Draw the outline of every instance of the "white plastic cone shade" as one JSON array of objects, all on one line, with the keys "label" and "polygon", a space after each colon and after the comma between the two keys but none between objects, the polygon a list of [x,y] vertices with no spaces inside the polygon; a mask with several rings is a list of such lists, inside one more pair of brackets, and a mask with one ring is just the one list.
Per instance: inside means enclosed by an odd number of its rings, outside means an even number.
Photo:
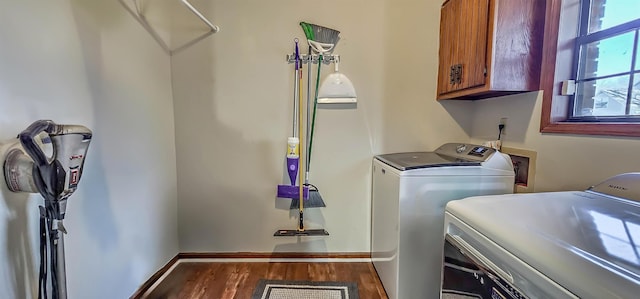
[{"label": "white plastic cone shade", "polygon": [[351,81],[343,74],[338,72],[334,72],[324,79],[318,93],[318,103],[357,103],[357,97],[355,89]]}]

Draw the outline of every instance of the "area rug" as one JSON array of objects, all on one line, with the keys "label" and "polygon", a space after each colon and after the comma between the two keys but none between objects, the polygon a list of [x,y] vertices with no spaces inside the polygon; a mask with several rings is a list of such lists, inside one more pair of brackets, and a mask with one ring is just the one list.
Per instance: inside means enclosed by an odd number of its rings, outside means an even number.
[{"label": "area rug", "polygon": [[359,299],[357,283],[353,282],[322,282],[300,281],[272,280],[260,280],[257,285],[251,299]]}]

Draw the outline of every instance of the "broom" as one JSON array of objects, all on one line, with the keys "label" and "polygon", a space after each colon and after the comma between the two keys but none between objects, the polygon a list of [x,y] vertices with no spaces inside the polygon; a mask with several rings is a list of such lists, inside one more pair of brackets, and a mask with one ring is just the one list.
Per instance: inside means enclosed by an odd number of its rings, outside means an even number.
[{"label": "broom", "polygon": [[314,24],[303,22],[299,22],[302,28],[309,44],[315,51],[321,55],[325,53],[331,53],[335,47],[339,40],[339,31],[337,30]]}]

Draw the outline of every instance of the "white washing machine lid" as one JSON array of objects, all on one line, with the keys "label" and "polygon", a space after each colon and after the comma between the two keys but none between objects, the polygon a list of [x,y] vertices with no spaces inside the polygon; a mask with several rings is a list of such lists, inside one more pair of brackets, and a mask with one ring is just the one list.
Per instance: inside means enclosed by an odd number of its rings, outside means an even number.
[{"label": "white washing machine lid", "polygon": [[486,161],[490,156],[496,152],[494,149],[478,145],[459,143],[448,143],[441,146],[433,152],[409,152],[386,154],[376,156],[375,158],[401,171],[424,168],[441,167],[470,166],[480,166],[482,162]]},{"label": "white washing machine lid", "polygon": [[[640,290],[640,202],[593,191],[577,191],[575,192],[557,192],[474,197],[447,203],[446,211],[554,281],[582,298],[636,298]],[[624,181],[608,181],[599,185],[610,185],[617,190],[628,189],[630,194],[636,194],[640,185],[640,175],[636,174],[636,178],[630,181],[628,175]]]},{"label": "white washing machine lid", "polygon": [[401,171],[424,168],[441,167],[470,166],[480,166],[481,162],[461,160],[451,157],[438,154],[434,152],[407,152],[405,153],[398,153],[379,155],[375,158]]}]

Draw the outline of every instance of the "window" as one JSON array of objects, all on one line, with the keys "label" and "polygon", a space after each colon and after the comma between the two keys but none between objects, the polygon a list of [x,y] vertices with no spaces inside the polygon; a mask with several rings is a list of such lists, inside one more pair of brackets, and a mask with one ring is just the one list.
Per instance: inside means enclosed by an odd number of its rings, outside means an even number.
[{"label": "window", "polygon": [[638,68],[638,30],[640,26],[640,0],[582,0],[581,5],[579,32],[575,42],[576,46],[575,53],[576,92],[574,97],[570,120],[629,120],[640,116],[640,68]]},{"label": "window", "polygon": [[[640,136],[640,13],[640,0],[547,0],[541,84],[544,93],[541,123],[541,132],[627,136]],[[576,93],[572,96],[560,95],[561,81],[574,79],[576,83]]]}]

